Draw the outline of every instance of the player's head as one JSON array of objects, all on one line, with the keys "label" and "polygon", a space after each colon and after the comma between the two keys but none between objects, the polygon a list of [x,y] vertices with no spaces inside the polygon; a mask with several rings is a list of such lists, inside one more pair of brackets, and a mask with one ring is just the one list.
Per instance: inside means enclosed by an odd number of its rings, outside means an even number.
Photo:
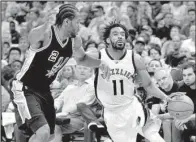
[{"label": "player's head", "polygon": [[75,37],[77,34],[79,30],[79,24],[80,20],[79,17],[79,13],[78,9],[74,6],[70,4],[65,4],[61,6],[60,5],[59,11],[56,16],[56,20],[55,25],[58,27],[65,28],[68,33],[71,37]]},{"label": "player's head", "polygon": [[105,40],[106,44],[113,46],[111,47],[117,50],[123,50],[125,48],[126,40],[128,36],[128,32],[125,26],[121,24],[116,22],[113,22],[111,23],[105,27],[104,38],[104,42]]}]

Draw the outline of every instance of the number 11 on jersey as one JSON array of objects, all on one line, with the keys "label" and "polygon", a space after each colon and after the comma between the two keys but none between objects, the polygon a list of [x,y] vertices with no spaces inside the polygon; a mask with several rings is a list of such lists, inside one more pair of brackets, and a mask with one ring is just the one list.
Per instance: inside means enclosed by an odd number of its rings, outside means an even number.
[{"label": "number 11 on jersey", "polygon": [[124,85],[123,80],[118,80],[120,81],[116,80],[111,81],[113,82],[113,85],[114,95],[117,95],[117,83],[119,82],[120,83],[120,87],[121,95],[124,95]]}]

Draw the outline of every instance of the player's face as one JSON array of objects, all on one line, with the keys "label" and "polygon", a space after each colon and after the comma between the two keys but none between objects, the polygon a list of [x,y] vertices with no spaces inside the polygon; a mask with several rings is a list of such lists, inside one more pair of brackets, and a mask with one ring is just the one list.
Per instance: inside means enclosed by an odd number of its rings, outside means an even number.
[{"label": "player's face", "polygon": [[123,50],[125,47],[126,39],[125,35],[125,31],[120,27],[116,27],[112,29],[111,30],[109,38],[110,42],[110,43],[114,49],[119,50]]},{"label": "player's face", "polygon": [[75,17],[73,17],[75,18],[71,20],[69,28],[70,28],[70,36],[72,37],[74,37],[78,34],[79,30],[80,17],[78,12]]},{"label": "player's face", "polygon": [[194,72],[192,68],[186,68],[188,69],[184,69],[183,72],[183,78],[184,82],[187,86],[191,86],[191,85],[195,84],[195,76]]},{"label": "player's face", "polygon": [[78,65],[76,67],[76,73],[75,71],[76,75],[76,78],[77,76],[78,80],[85,80],[89,78],[91,73],[91,69],[87,67]]},{"label": "player's face", "polygon": [[156,72],[154,77],[155,77],[156,80],[158,84],[163,90],[167,90],[171,85],[172,87],[172,80],[171,76],[167,75],[169,74],[164,71],[158,71],[160,72]]}]

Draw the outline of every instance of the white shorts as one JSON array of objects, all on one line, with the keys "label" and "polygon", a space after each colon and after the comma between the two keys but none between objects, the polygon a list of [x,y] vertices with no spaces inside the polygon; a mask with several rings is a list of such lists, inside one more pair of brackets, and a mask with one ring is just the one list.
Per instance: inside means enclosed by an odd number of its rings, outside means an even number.
[{"label": "white shorts", "polygon": [[[128,105],[122,108],[117,109],[113,110],[107,110],[105,107],[104,112],[104,120],[106,124],[108,132],[114,142],[136,142],[137,134],[139,133],[144,136],[146,137],[145,135],[151,134],[151,131],[156,132],[156,133],[159,132],[161,121],[160,122],[157,118],[157,121],[151,121],[151,119],[147,120],[146,125],[145,122],[145,117],[143,107],[141,103],[139,102],[137,98],[134,98],[133,102],[132,102]],[[145,127],[144,125],[145,123]]]}]

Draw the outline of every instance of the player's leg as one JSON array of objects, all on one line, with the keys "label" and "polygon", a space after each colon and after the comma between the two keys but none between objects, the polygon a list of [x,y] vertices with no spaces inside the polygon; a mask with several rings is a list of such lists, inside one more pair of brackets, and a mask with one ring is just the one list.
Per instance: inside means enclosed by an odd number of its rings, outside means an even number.
[{"label": "player's leg", "polygon": [[48,124],[46,124],[42,126],[37,130],[36,130],[35,134],[34,134],[30,137],[29,142],[48,142],[50,137],[50,129]]},{"label": "player's leg", "polygon": [[[48,141],[50,134],[50,128],[41,108],[41,103],[38,98],[36,98],[33,94],[28,92],[25,96],[27,105],[28,107],[29,115],[30,113],[31,117],[30,119],[25,119],[21,112],[24,110],[20,109],[22,110],[18,110],[21,108],[17,108],[15,114],[16,112],[16,116],[17,124],[18,125],[20,130],[21,130],[26,134],[30,136],[29,142],[48,142]],[[23,122],[22,124],[22,120],[25,120],[24,124]]]},{"label": "player's leg", "polygon": [[144,127],[142,127],[142,130],[143,136],[151,142],[165,142],[165,140],[160,136],[159,132],[161,125],[161,120],[157,118],[152,118],[148,119]]},{"label": "player's leg", "polygon": [[84,128],[84,124],[85,122],[81,116],[72,115],[72,116],[69,115],[66,117],[70,119],[70,122],[68,124],[58,125],[55,126],[55,135],[54,139],[49,142],[61,142],[63,134],[70,134],[80,130],[83,128]]},{"label": "player's leg", "polygon": [[54,135],[55,135],[53,140],[49,141],[52,142],[61,142],[62,140],[62,136],[63,136],[61,128],[59,125],[56,125],[55,127],[55,131]]}]

